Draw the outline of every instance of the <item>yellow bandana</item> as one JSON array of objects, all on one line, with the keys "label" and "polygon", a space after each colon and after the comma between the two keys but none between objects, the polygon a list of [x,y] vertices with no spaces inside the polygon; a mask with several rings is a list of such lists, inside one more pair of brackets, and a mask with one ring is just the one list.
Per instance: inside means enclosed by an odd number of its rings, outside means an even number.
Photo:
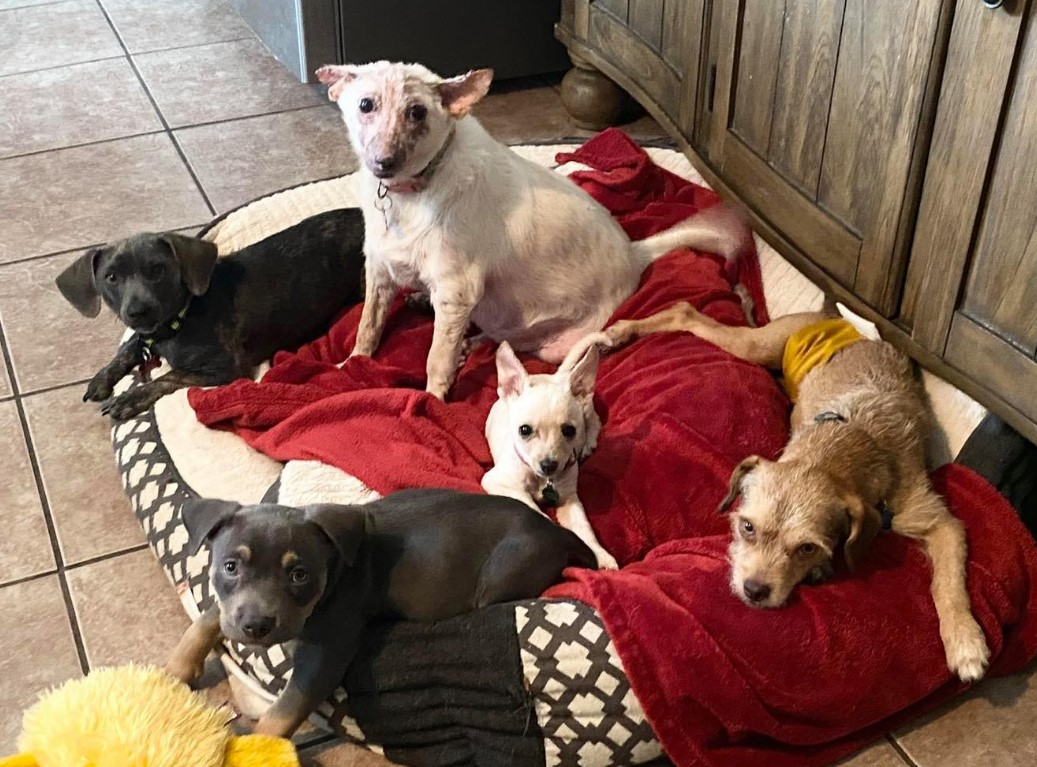
[{"label": "yellow bandana", "polygon": [[783,354],[782,367],[785,388],[792,402],[797,399],[800,385],[805,377],[815,366],[826,363],[832,356],[842,349],[865,338],[847,320],[839,318],[819,322],[797,331],[787,340]]}]

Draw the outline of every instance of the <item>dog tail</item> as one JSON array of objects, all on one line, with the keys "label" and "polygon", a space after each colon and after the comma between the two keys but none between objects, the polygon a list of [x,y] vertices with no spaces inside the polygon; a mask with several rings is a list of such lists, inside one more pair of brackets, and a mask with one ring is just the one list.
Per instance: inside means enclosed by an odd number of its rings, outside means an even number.
[{"label": "dog tail", "polygon": [[[752,232],[742,217],[725,205],[719,204],[694,215],[673,227],[643,240],[632,242],[633,256],[646,266],[658,258],[678,248],[689,248],[722,256],[728,264],[730,275],[737,275],[737,271],[734,267],[739,257],[752,245]],[[734,290],[741,300],[743,310],[751,325],[755,325],[755,305],[747,289],[733,276]]]},{"label": "dog tail", "polygon": [[592,347],[598,346],[611,347],[612,343],[604,332],[594,332],[582,337],[570,349],[563,361],[558,368],[558,372],[571,372],[579,362]]},{"label": "dog tail", "polygon": [[747,248],[751,240],[751,232],[741,217],[725,205],[716,205],[694,215],[671,228],[643,240],[632,242],[633,254],[647,266],[651,262],[675,249],[685,247],[700,251],[719,254],[729,262],[734,262]]}]

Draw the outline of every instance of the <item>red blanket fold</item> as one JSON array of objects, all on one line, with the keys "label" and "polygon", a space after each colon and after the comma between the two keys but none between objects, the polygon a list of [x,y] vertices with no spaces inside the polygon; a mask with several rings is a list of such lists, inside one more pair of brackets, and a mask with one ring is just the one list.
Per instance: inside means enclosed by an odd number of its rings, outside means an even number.
[{"label": "red blanket fold", "polygon": [[[736,462],[751,452],[775,457],[786,441],[788,401],[768,371],[735,359],[691,335],[661,333],[604,358],[595,392],[605,425],[596,451],[580,468],[580,494],[600,541],[626,566],[619,574],[572,570],[569,581],[549,593],[588,601],[601,612],[636,692],[664,747],[678,765],[765,767],[826,764],[959,690],[948,678],[929,592],[927,562],[916,545],[885,535],[860,571],[815,588],[801,588],[785,610],[751,610],[730,594],[726,561],[727,521],[714,511]],[[220,389],[190,391],[189,400],[203,423],[231,429],[276,460],[316,459],[343,469],[382,494],[405,487],[444,486],[474,491],[491,461],[483,434],[485,417],[497,394],[492,345],[484,344],[470,355],[446,404],[422,392],[432,321],[397,302],[376,357],[353,359],[336,369],[352,347],[360,309],[345,313],[325,337],[293,354],[280,354],[261,383],[242,381]],[[1017,671],[1037,652],[1037,600],[1030,586],[1037,575],[1037,552],[1009,506],[980,479],[957,466],[938,472],[935,483],[970,529],[970,595],[995,655],[993,673]],[[610,209],[632,237],[645,237],[717,202],[716,195],[659,168],[621,132],[607,131],[558,161],[576,160],[593,168],[572,178]],[[730,288],[733,277],[720,258],[682,250],[662,258],[647,271],[639,291],[620,307],[613,318],[642,317],[685,299],[723,323],[744,324],[739,301]],[[758,264],[751,253],[738,276],[755,298],[760,321],[766,321]],[[543,362],[529,360],[531,373],[550,370]]]}]

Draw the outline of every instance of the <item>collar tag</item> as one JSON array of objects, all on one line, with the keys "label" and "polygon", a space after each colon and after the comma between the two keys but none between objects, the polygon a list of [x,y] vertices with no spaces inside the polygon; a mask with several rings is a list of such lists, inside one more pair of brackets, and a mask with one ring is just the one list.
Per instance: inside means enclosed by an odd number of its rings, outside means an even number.
[{"label": "collar tag", "polygon": [[544,487],[541,493],[541,497],[539,500],[540,505],[551,507],[556,506],[560,500],[560,496],[557,490],[550,481]]}]

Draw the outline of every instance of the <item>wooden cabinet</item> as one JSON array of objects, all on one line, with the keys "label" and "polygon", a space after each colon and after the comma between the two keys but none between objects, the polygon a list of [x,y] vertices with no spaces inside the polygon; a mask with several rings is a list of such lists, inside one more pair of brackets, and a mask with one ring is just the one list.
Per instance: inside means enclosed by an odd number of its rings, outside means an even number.
[{"label": "wooden cabinet", "polygon": [[1027,13],[987,10],[980,4],[960,1],[950,42],[900,321],[916,342],[983,387],[1005,407],[1031,422],[1037,422],[1037,139],[1037,12],[1032,4]]},{"label": "wooden cabinet", "polygon": [[918,156],[925,153],[924,99],[940,26],[942,0],[716,0],[713,5],[709,66],[716,71],[712,105],[701,125],[699,140],[708,162],[741,199],[783,231],[803,253],[884,315],[893,314],[898,296],[906,245],[901,226],[912,218],[919,177],[911,172]]},{"label": "wooden cabinet", "polygon": [[570,51],[626,89],[661,122],[711,184],[746,207],[758,229],[784,255],[828,291],[879,324],[885,336],[1002,415],[1030,439],[1037,442],[1037,140],[1037,0],[1008,0],[993,10],[980,0],[566,0],[557,34]]}]

